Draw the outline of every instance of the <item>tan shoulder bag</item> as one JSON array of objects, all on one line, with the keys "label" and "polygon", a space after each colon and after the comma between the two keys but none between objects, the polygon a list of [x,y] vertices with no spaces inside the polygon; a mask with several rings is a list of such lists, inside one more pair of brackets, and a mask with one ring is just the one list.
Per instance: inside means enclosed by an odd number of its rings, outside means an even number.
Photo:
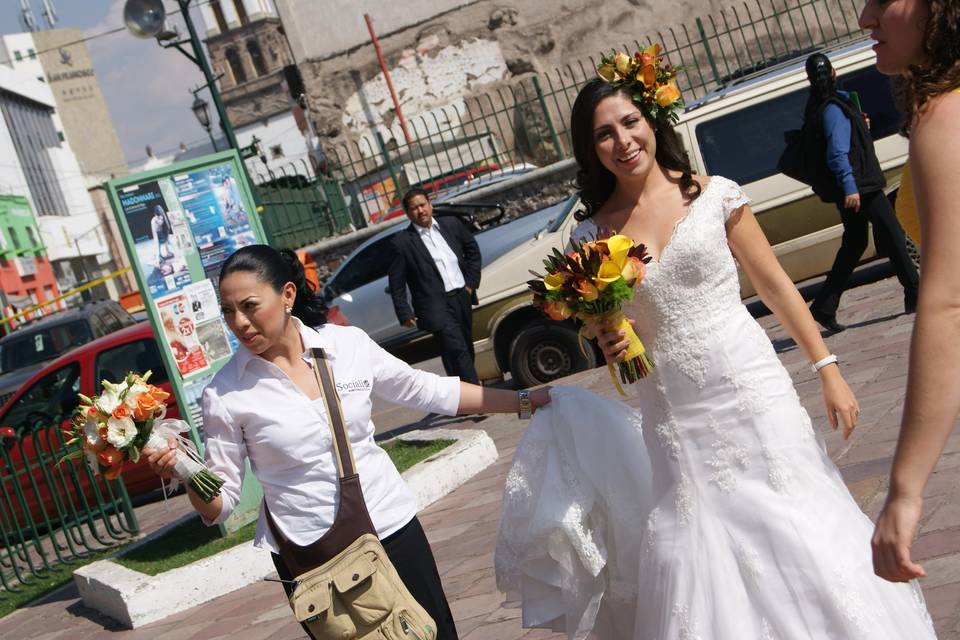
[{"label": "tan shoulder bag", "polygon": [[295,577],[295,585],[289,599],[295,618],[307,626],[314,637],[320,639],[435,640],[437,633],[435,622],[406,588],[379,541],[365,504],[339,399],[325,352],[321,349],[312,349],[313,367],[329,420],[339,475],[340,497],[334,523],[325,535],[307,546],[295,545],[283,535],[266,509],[267,521],[284,562]]}]

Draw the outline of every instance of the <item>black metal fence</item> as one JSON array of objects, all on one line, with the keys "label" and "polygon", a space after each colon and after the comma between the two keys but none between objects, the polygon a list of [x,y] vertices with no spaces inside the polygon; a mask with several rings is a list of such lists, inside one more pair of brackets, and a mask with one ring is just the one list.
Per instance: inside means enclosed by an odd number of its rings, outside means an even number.
[{"label": "black metal fence", "polygon": [[[399,133],[388,141],[376,130],[358,140],[325,149],[317,169],[304,162],[282,173],[303,178],[296,187],[277,187],[280,176],[273,174],[256,176],[263,199],[263,220],[273,241],[280,246],[301,246],[344,230],[400,214],[399,193],[415,183],[440,193],[473,178],[522,166],[544,166],[573,155],[568,124],[573,101],[581,85],[596,75],[597,59],[591,57],[542,73],[531,73],[467,98],[463,107],[442,107],[407,120],[413,141],[409,144],[398,144]],[[855,0],[750,0],[684,25],[669,28],[618,47],[631,52],[655,41],[662,44],[667,61],[684,69],[677,79],[685,100],[689,104],[734,81],[820,49],[864,37],[856,22],[860,4]]]}]

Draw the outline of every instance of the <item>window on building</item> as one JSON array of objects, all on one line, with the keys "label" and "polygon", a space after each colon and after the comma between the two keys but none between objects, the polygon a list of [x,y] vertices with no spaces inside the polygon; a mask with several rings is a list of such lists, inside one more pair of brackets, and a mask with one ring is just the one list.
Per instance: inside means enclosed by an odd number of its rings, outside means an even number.
[{"label": "window on building", "polygon": [[249,18],[245,8],[243,0],[233,0],[234,5],[235,9],[240,21],[241,25],[245,25],[249,23]]},{"label": "window on building", "polygon": [[278,144],[270,147],[271,159],[279,159],[284,157],[283,148],[282,150],[282,145]]},{"label": "window on building", "polygon": [[33,247],[38,247],[40,243],[37,238],[35,231],[32,227],[26,227],[27,233],[30,242]]},{"label": "window on building", "polygon": [[247,81],[246,73],[244,69],[237,49],[233,48],[228,48],[225,53],[225,56],[232,75],[236,84],[240,84]]},{"label": "window on building", "polygon": [[13,227],[8,228],[10,238],[12,243],[15,250],[21,250],[21,245],[17,229]]},{"label": "window on building", "polygon": [[36,53],[34,49],[30,48],[29,47],[27,51],[30,59],[36,59]]},{"label": "window on building", "polygon": [[57,136],[60,142],[65,142],[65,136],[63,132],[61,131],[57,131]]},{"label": "window on building", "polygon": [[227,23],[221,6],[219,0],[212,0],[211,6],[218,29],[220,33],[225,33],[228,29]]},{"label": "window on building", "polygon": [[247,41],[247,49],[256,74],[258,76],[262,76],[268,73],[265,61],[258,43],[253,40]]},{"label": "window on building", "polygon": [[22,61],[23,57],[20,51],[15,49],[14,54],[16,62],[17,61]]}]

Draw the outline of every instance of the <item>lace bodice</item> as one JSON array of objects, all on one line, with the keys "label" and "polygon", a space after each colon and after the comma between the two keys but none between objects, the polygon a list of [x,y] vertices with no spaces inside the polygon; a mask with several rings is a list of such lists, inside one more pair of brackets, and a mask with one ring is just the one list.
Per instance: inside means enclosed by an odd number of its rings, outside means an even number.
[{"label": "lace bodice", "polygon": [[[677,224],[658,261],[651,261],[647,266],[646,276],[637,287],[634,298],[625,310],[627,316],[635,321],[635,330],[658,363],[671,362],[699,386],[703,385],[704,373],[698,359],[710,342],[718,337],[731,312],[742,306],[736,264],[727,243],[725,224],[731,213],[749,201],[738,184],[723,177],[713,176],[698,197],[689,207],[686,214]],[[588,219],[579,224],[571,234],[576,241],[595,237],[598,233],[597,225]]]}]

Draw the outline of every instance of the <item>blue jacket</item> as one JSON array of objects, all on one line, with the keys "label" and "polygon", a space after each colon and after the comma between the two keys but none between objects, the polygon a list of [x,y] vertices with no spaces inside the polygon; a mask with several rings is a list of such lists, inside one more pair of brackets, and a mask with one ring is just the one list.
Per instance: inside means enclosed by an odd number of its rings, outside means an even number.
[{"label": "blue jacket", "polygon": [[[849,159],[852,129],[850,120],[839,106],[834,103],[828,103],[823,111],[822,118],[823,129],[826,142],[826,158],[828,167],[837,180],[837,184],[845,195],[852,195],[859,192],[852,166]],[[848,100],[849,93],[842,91],[837,91],[838,95]]]}]

